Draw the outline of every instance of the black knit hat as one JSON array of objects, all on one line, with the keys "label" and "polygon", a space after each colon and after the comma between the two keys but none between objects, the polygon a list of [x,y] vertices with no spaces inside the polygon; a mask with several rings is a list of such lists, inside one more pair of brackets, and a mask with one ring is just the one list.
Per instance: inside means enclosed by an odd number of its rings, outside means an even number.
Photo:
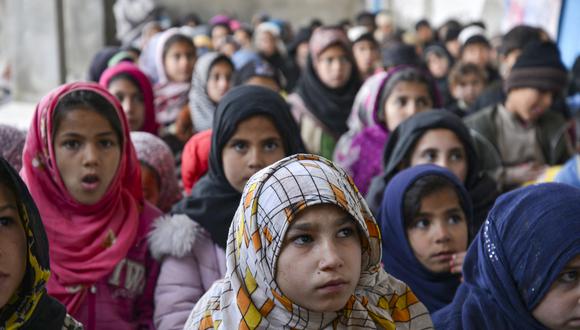
[{"label": "black knit hat", "polygon": [[420,63],[420,59],[416,52],[415,48],[413,46],[401,43],[395,43],[386,47],[381,50],[382,56],[383,67],[388,68],[394,67],[400,65],[413,65],[418,66]]},{"label": "black knit hat", "polygon": [[567,81],[567,70],[561,60],[559,50],[553,42],[532,42],[525,47],[512,68],[506,80],[504,87],[506,93],[515,88],[528,87],[560,93],[566,87]]}]

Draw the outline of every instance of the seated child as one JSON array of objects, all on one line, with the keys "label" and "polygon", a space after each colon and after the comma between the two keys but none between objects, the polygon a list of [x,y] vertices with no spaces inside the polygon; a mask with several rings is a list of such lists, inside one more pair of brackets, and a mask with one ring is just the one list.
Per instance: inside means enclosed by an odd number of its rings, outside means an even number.
[{"label": "seated child", "polygon": [[495,178],[500,189],[505,191],[518,186],[527,181],[533,181],[543,173],[546,165],[563,164],[571,155],[572,150],[566,130],[566,122],[561,115],[553,111],[548,111],[556,95],[562,92],[567,82],[567,71],[561,60],[557,46],[549,41],[541,43],[532,43],[525,47],[508,75],[504,88],[507,94],[505,102],[481,110],[465,118],[466,125],[471,128],[483,169]]},{"label": "seated child", "polygon": [[228,235],[227,258],[227,271],[224,279],[216,282],[200,300],[189,316],[185,329],[284,328],[303,329],[370,328],[393,329],[397,327],[412,329],[423,329],[431,327],[429,314],[407,285],[388,274],[381,268],[381,242],[379,228],[350,177],[326,159],[312,155],[299,154],[286,158],[255,174],[247,183]]},{"label": "seated child", "polygon": [[437,328],[448,329],[578,329],[580,316],[578,305],[580,298],[580,281],[578,277],[580,264],[580,189],[554,182],[525,187],[505,194],[498,199],[482,229],[477,235],[469,248],[463,264],[463,282],[459,287],[452,303],[432,316]]},{"label": "seated child", "polygon": [[472,210],[470,198],[463,185],[453,173],[443,167],[428,164],[415,166],[402,171],[393,177],[385,191],[381,208],[381,228],[383,244],[383,261],[385,270],[397,278],[408,284],[432,314],[450,303],[460,282],[462,264],[469,240],[469,223],[471,222]]},{"label": "seated child", "polygon": [[50,274],[50,269],[48,253],[48,243],[40,215],[25,185],[16,172],[7,161],[0,157],[0,290],[0,329],[44,329],[48,330],[75,329],[83,329],[82,325],[68,315],[64,306],[55,299],[47,294],[45,286]]}]

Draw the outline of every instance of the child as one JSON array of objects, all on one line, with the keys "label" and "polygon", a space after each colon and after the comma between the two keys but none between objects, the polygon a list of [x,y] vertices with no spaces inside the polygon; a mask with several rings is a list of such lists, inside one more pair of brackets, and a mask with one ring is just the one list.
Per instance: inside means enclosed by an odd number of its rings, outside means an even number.
[{"label": "child", "polygon": [[284,157],[305,150],[285,100],[276,93],[263,87],[253,86],[241,86],[233,89],[219,102],[214,123],[208,173],[194,187],[190,196],[186,197],[173,208],[173,217],[158,221],[150,239],[150,245],[156,256],[162,260],[161,271],[155,294],[156,303],[155,322],[157,327],[165,329],[182,328],[190,311],[206,290],[225,273],[225,250],[227,242],[227,232],[241,197],[242,189],[249,177],[262,168]]},{"label": "child", "polygon": [[454,65],[449,74],[449,88],[452,96],[455,100],[455,102],[447,107],[448,110],[462,118],[470,111],[472,106],[484,89],[486,82],[486,72],[475,64],[471,63],[458,62]]},{"label": "child", "polygon": [[131,132],[131,139],[140,163],[141,173],[141,179],[144,198],[165,213],[169,212],[172,206],[182,198],[182,197],[174,167],[175,161],[170,149],[162,140],[154,135],[144,132]]},{"label": "child", "polygon": [[463,259],[469,240],[468,228],[471,221],[472,210],[470,198],[461,181],[450,170],[437,166],[428,164],[413,167],[402,171],[391,180],[385,191],[381,207],[381,228],[383,243],[383,261],[385,270],[397,278],[407,283],[432,314],[450,303],[460,282]]},{"label": "child", "polygon": [[423,53],[423,59],[430,73],[436,82],[437,87],[442,98],[442,104],[446,107],[450,102],[450,96],[448,80],[449,71],[453,65],[454,60],[450,53],[447,50],[443,44],[435,43],[426,47]]},{"label": "child", "polygon": [[232,77],[235,69],[233,64],[227,56],[216,52],[210,52],[201,56],[196,64],[193,76],[192,87],[189,93],[189,108],[194,134],[211,128],[214,117],[216,107],[220,100],[229,90],[232,86]]},{"label": "child", "polygon": [[450,305],[436,313],[433,317],[436,326],[445,329],[578,329],[578,302],[580,298],[580,282],[577,277],[580,266],[580,191],[576,188],[554,182],[521,188],[501,196],[496,203],[482,229],[475,238],[464,259],[463,270],[464,281],[459,287],[455,297]]},{"label": "child", "polygon": [[122,62],[106,70],[101,77],[99,83],[118,99],[122,105],[131,131],[142,131],[157,135],[158,133],[158,125],[156,121],[155,114],[153,91],[152,85],[147,77],[138,67],[131,63],[127,62]]},{"label": "child", "polygon": [[486,74],[490,83],[495,81],[500,78],[498,71],[491,66],[491,45],[486,35],[485,29],[477,25],[473,24],[463,28],[458,37],[461,45],[460,53],[460,61],[466,63],[471,63],[476,65],[487,72]]},{"label": "child", "polygon": [[321,157],[301,154],[286,158],[254,175],[247,184],[229,232],[227,252],[227,272],[225,278],[215,283],[201,299],[191,313],[185,329],[213,328],[217,329],[248,328],[288,328],[299,329],[374,328],[393,329],[397,326],[412,329],[423,329],[431,326],[427,311],[407,286],[382,270],[380,266],[381,245],[379,229],[360,194],[346,173]]},{"label": "child", "polygon": [[364,81],[375,73],[376,69],[381,67],[381,56],[378,43],[374,38],[372,32],[363,26],[356,26],[348,29],[348,37],[352,44],[353,55],[355,59],[360,78]]},{"label": "child", "polygon": [[344,167],[353,178],[357,186],[363,195],[367,193],[372,178],[381,172],[381,157],[383,146],[387,143],[390,133],[403,121],[417,113],[429,110],[434,106],[440,106],[438,92],[432,79],[428,74],[415,67],[400,66],[391,69],[385,77],[382,85],[375,96],[377,100],[374,104],[373,113],[375,124],[365,128],[359,133],[355,135],[348,149],[339,148],[335,157],[337,163]]},{"label": "child", "polygon": [[455,174],[469,192],[473,206],[473,217],[470,223],[470,234],[475,235],[484,221],[498,194],[495,182],[488,176],[481,172],[478,157],[468,129],[458,117],[446,111],[429,111],[416,115],[404,122],[392,133],[383,153],[383,173],[375,178],[372,183],[367,196],[367,201],[373,213],[378,215],[385,188],[389,182],[398,172],[410,167],[422,164],[435,164],[448,169]]},{"label": "child", "polygon": [[161,34],[156,46],[156,68],[159,79],[155,86],[155,107],[157,114],[157,121],[164,126],[168,126],[175,122],[182,107],[187,104],[193,70],[196,60],[196,49],[191,38],[181,33],[178,29],[174,28],[166,31]]},{"label": "child", "polygon": [[101,86],[91,83],[70,83],[62,86],[51,92],[38,103],[28,134],[23,156],[22,176],[39,208],[51,247],[50,257],[53,274],[47,285],[48,292],[66,306],[69,313],[92,329],[129,328],[152,328],[153,292],[159,266],[149,255],[146,238],[151,222],[162,213],[143,199],[139,164],[130,139],[128,126],[119,102]]},{"label": "child", "polygon": [[559,49],[552,42],[531,43],[525,48],[513,67],[504,85],[507,95],[505,102],[479,111],[465,119],[466,125],[472,129],[483,168],[496,179],[500,190],[509,190],[525,182],[534,180],[542,174],[546,165],[563,164],[571,155],[571,148],[566,131],[566,124],[563,117],[554,111],[548,111],[555,96],[561,93],[567,82],[567,71],[560,59]]},{"label": "child", "polygon": [[357,68],[352,54],[350,42],[342,29],[330,27],[322,27],[314,31],[309,43],[310,55],[307,67],[293,94],[289,94],[288,101],[291,105],[292,113],[300,128],[300,134],[309,152],[322,155],[328,158],[332,156],[336,142],[348,129],[346,123],[356,94],[360,86]]},{"label": "child", "polygon": [[50,269],[48,253],[48,243],[39,213],[25,185],[16,172],[7,161],[0,157],[0,288],[0,329],[45,329],[49,330],[74,329],[84,328],[68,315],[64,306],[46,293],[45,285],[50,275]]},{"label": "child", "polygon": [[2,141],[2,145],[0,148],[0,157],[6,159],[15,170],[19,171],[22,166],[22,150],[23,150],[26,137],[26,133],[13,126],[2,124],[0,124],[0,141]]}]

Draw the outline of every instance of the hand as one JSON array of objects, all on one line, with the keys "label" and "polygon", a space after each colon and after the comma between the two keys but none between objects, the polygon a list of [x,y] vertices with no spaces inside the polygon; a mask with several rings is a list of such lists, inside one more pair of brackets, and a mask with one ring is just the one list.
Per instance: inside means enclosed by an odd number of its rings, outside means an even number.
[{"label": "hand", "polygon": [[513,184],[522,184],[531,181],[535,181],[542,175],[543,175],[547,168],[545,165],[541,165],[531,162],[506,168],[506,181]]},{"label": "hand", "polygon": [[[453,255],[450,261],[450,272],[453,274],[461,274],[466,252],[460,252]],[[463,281],[463,277],[461,277],[461,281]]]}]

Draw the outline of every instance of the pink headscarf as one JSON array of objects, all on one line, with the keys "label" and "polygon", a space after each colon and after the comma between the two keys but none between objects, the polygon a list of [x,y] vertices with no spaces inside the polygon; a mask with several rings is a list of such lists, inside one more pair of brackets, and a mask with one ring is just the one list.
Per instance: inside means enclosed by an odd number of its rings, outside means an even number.
[{"label": "pink headscarf", "polygon": [[159,126],[155,118],[154,97],[152,84],[149,79],[135,64],[128,62],[120,62],[120,63],[105,70],[100,79],[99,84],[107,90],[111,79],[120,74],[127,74],[134,78],[138,82],[139,86],[138,86],[142,94],[145,108],[145,117],[143,125],[139,131],[142,131],[157,135]]},{"label": "pink headscarf", "polygon": [[[95,83],[81,83],[65,84],[52,91],[42,99],[36,108],[34,117],[29,130],[23,154],[23,167],[21,174],[40,212],[50,244],[50,264],[52,275],[47,285],[48,293],[66,305],[68,312],[73,314],[83,302],[89,288],[111,272],[116,265],[124,258],[136,239],[140,212],[143,206],[140,167],[129,134],[128,124],[118,101],[102,87]],[[85,205],[76,201],[67,190],[57,168],[52,137],[53,114],[61,98],[71,92],[80,90],[91,91],[103,97],[113,105],[116,110],[122,126],[123,140],[120,162],[116,174],[103,198],[95,205]]]}]

